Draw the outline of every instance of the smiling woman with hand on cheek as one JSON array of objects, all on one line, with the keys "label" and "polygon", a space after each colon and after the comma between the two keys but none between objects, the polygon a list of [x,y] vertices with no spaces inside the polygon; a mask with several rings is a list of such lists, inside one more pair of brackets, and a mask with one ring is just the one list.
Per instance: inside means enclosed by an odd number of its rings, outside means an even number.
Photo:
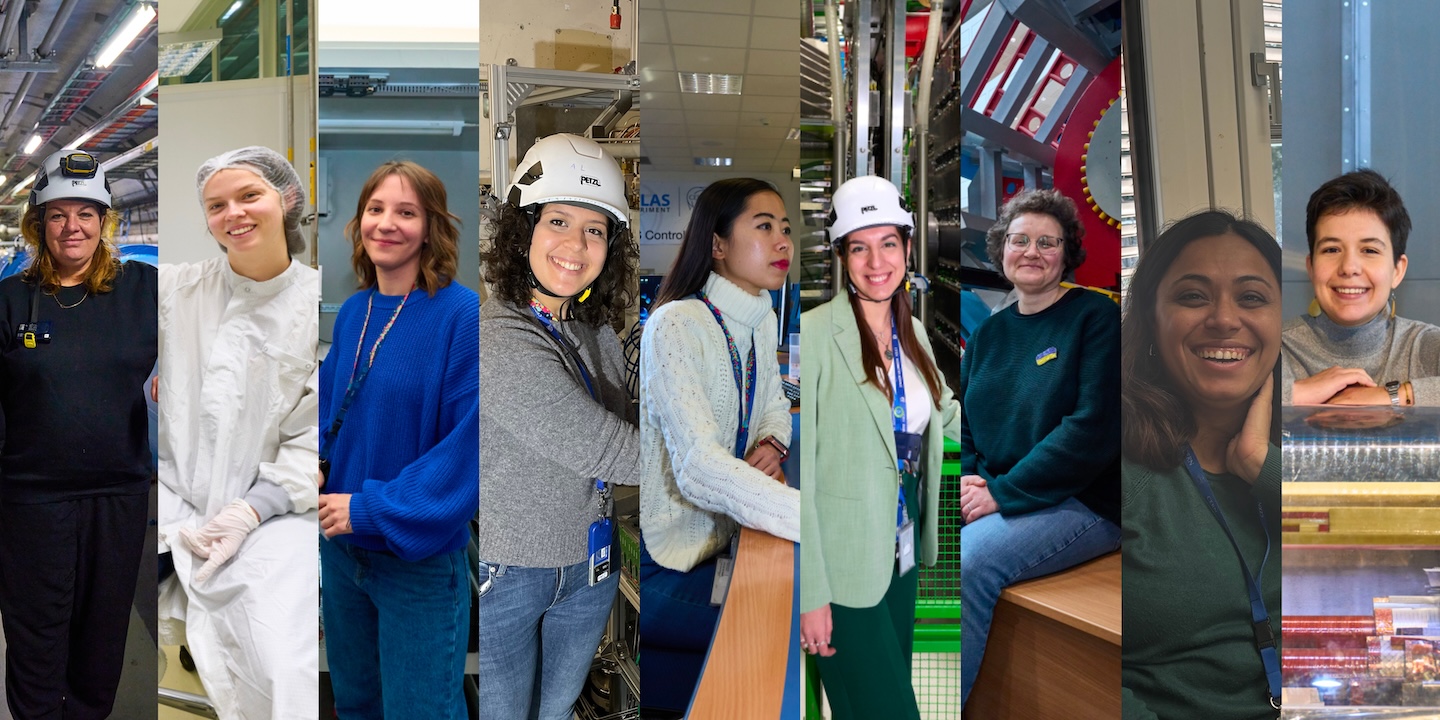
[{"label": "smiling woman with hand on cheek", "polygon": [[1315,295],[1309,315],[1291,321],[1284,329],[1284,402],[1297,405],[1341,404],[1350,405],[1440,405],[1440,327],[1396,316],[1394,291],[1405,278],[1408,262],[1404,251],[1412,223],[1398,193],[1380,174],[1368,169],[1347,173],[1324,184],[1312,194],[1307,207],[1307,235],[1310,251],[1305,263]]},{"label": "smiling woman with hand on cheek", "polygon": [[1257,625],[1279,639],[1280,617],[1279,508],[1280,504],[1279,419],[1273,396],[1280,345],[1280,249],[1272,237],[1259,226],[1221,211],[1204,211],[1174,223],[1146,247],[1130,284],[1122,330],[1122,559],[1124,624],[1122,702],[1125,720],[1201,717],[1229,720],[1275,718],[1279,700],[1279,649],[1274,641],[1257,642]]},{"label": "smiling woman with hand on cheek", "polygon": [[466,546],[478,499],[478,296],[455,281],[459,233],[442,182],[427,169],[408,161],[391,161],[378,167],[366,182],[345,232],[353,247],[352,265],[361,290],[344,302],[335,322],[333,345],[321,370],[320,455],[324,484],[319,516],[325,539],[320,548],[327,651],[337,714],[346,718],[419,717],[454,720],[466,717],[463,678],[470,623],[470,566]]}]

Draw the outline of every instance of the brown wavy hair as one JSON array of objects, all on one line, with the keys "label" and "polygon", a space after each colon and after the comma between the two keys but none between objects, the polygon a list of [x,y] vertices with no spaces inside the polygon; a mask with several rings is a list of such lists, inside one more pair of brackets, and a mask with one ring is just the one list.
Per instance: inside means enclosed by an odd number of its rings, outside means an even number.
[{"label": "brown wavy hair", "polygon": [[1054,219],[1061,226],[1064,243],[1064,267],[1061,278],[1065,279],[1085,261],[1086,253],[1083,244],[1085,229],[1076,206],[1070,198],[1054,189],[1028,191],[1015,196],[1005,204],[995,224],[986,233],[986,252],[1003,278],[1004,239],[1011,223],[1018,217],[1028,214],[1045,215]]},{"label": "brown wavy hair", "polygon": [[[61,277],[45,241],[44,215],[47,208],[43,205],[28,206],[21,220],[21,233],[33,259],[22,273],[23,280],[28,283],[38,283],[44,292],[55,293],[60,286]],[[83,282],[91,293],[109,293],[120,270],[119,252],[114,243],[114,234],[119,225],[121,218],[117,211],[91,203],[103,213],[99,241]]]},{"label": "brown wavy hair", "polygon": [[[535,220],[543,206],[536,208],[533,214],[508,202],[501,204],[499,215],[493,224],[493,236],[480,255],[484,280],[492,286],[496,295],[506,302],[521,306],[527,305],[532,296],[529,254]],[[633,304],[638,293],[638,247],[628,225],[615,229],[616,223],[611,222],[612,231],[603,268],[591,287],[591,296],[583,303],[570,301],[566,305],[570,316],[595,327],[616,324]]]},{"label": "brown wavy hair", "polygon": [[415,192],[425,211],[427,241],[421,247],[419,275],[416,280],[418,286],[432,296],[455,278],[458,261],[459,218],[448,211],[447,193],[443,182],[429,170],[411,161],[398,160],[383,163],[374,171],[361,190],[354,217],[346,224],[344,232],[353,245],[352,264],[360,289],[371,288],[377,281],[377,270],[365,250],[361,236],[361,221],[368,202],[380,184],[392,174],[401,177]]}]

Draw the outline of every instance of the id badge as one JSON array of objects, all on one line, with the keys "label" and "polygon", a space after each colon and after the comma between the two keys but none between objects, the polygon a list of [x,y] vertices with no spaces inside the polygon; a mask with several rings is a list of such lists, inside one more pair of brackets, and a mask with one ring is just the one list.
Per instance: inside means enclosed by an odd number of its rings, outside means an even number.
[{"label": "id badge", "polygon": [[733,575],[735,559],[738,549],[738,531],[732,536],[728,554],[717,557],[716,568],[710,601],[711,607],[721,607],[728,592],[728,588]]},{"label": "id badge", "polygon": [[897,540],[898,550],[897,554],[899,565],[899,573],[902,577],[915,568],[915,553],[914,549],[915,541],[914,525],[913,521],[907,518],[897,531]]},{"label": "id badge", "polygon": [[611,568],[611,555],[613,532],[611,521],[608,517],[591,523],[589,530],[588,550],[589,554],[589,585],[594,586],[605,580],[610,576]]}]

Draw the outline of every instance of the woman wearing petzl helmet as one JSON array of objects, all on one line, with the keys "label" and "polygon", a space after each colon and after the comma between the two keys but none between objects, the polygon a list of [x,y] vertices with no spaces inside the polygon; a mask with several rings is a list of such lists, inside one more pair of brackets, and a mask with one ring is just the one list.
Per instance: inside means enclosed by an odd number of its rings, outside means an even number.
[{"label": "woman wearing petzl helmet", "polygon": [[919,564],[933,565],[938,551],[937,525],[944,437],[960,438],[960,406],[939,374],[923,325],[911,315],[908,264],[913,219],[893,185],[880,177],[859,177],[842,184],[834,194],[830,235],[847,280],[848,293],[802,315],[802,373],[801,485],[802,512],[801,649],[816,655],[834,719],[920,718],[911,682],[911,654]]},{"label": "woman wearing petzl helmet", "polygon": [[144,387],[157,358],[156,270],[143,263],[120,263],[112,238],[118,221],[104,172],[96,158],[82,151],[61,151],[44,160],[20,226],[33,260],[24,272],[0,282],[0,403],[4,412],[4,447],[0,459],[0,576],[0,612],[6,633],[6,699],[14,717],[104,718],[110,715],[122,670],[127,632],[148,517],[151,464]]},{"label": "woman wearing petzl helmet", "polygon": [[480,596],[480,701],[483,717],[570,720],[619,587],[609,487],[639,484],[639,446],[634,407],[627,388],[623,353],[612,325],[635,300],[637,249],[629,229],[623,173],[596,141],[574,135],[558,134],[539,140],[524,156],[502,206],[491,243],[482,253],[483,277],[495,290],[481,307],[481,424]]}]

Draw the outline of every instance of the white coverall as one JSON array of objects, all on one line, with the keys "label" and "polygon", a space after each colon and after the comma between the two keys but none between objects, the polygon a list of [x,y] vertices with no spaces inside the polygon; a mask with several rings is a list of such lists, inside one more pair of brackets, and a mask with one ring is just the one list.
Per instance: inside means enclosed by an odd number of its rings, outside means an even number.
[{"label": "white coverall", "polygon": [[[318,517],[317,512],[318,332],[319,272],[296,262],[272,280],[257,283],[234,273],[223,256],[199,263],[159,267],[160,386],[159,467],[159,551],[171,550],[176,574],[161,585],[159,612],[163,644],[187,644],[208,695],[223,720],[314,718],[318,711]],[[178,534],[181,528],[201,528],[231,500],[256,493],[268,495],[278,513],[251,531],[231,560],[201,584],[191,580],[206,560],[193,554]]]}]

